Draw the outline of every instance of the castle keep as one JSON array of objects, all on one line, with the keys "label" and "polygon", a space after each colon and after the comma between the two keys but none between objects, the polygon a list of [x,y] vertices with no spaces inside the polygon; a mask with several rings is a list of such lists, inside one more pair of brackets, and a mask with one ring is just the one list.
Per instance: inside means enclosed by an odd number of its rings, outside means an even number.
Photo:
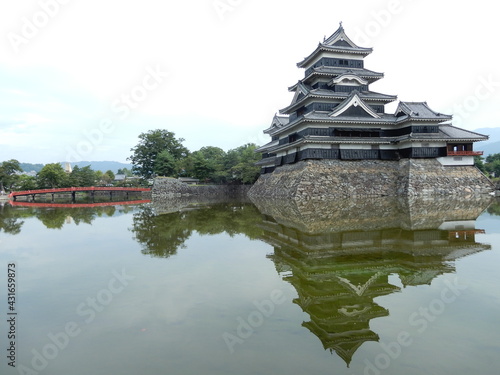
[{"label": "castle keep", "polygon": [[370,85],[382,78],[384,74],[365,69],[364,58],[372,52],[371,48],[360,47],[353,43],[346,34],[341,24],[336,32],[317,46],[315,50],[297,65],[305,70],[304,78],[288,89],[295,94],[290,104],[274,117],[270,127],[263,132],[271,136],[271,141],[257,150],[262,153],[261,176],[250,192],[251,196],[316,199],[341,196],[420,195],[434,195],[487,193],[493,190],[492,183],[474,167],[474,156],[482,155],[482,151],[474,151],[473,142],[488,140],[487,136],[456,127],[451,124],[452,116],[436,112],[425,102],[400,102],[394,113],[385,113],[385,105],[397,100],[397,96],[370,91]]}]

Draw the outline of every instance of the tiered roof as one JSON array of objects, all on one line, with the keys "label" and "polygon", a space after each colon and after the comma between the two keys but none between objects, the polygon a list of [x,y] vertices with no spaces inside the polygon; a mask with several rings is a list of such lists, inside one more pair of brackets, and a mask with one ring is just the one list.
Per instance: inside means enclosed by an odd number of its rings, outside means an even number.
[{"label": "tiered roof", "polygon": [[333,33],[330,37],[319,43],[315,51],[314,51],[307,57],[296,65],[301,68],[307,67],[317,56],[323,52],[339,52],[343,53],[356,54],[360,55],[364,57],[368,55],[373,51],[372,48],[366,48],[357,46],[345,33],[343,27],[341,22],[340,26],[335,33]]},{"label": "tiered roof", "polygon": [[325,76],[334,77],[348,73],[355,73],[360,77],[369,81],[370,84],[384,77],[384,74],[376,72],[363,68],[343,68],[327,66],[321,66],[319,67],[315,67],[306,72],[305,78],[303,79],[304,83],[309,81],[316,76]]},{"label": "tiered roof", "polygon": [[[385,113],[385,105],[398,100],[397,96],[373,91],[369,88],[371,84],[384,77],[384,74],[365,69],[363,59],[371,53],[373,49],[357,46],[346,34],[341,23],[339,28],[329,37],[324,39],[311,54],[298,63],[298,67],[306,69],[304,77],[288,89],[295,94],[290,104],[275,115],[269,128],[263,131],[274,139],[256,150],[265,154],[259,165],[273,166],[271,157],[278,151],[277,157],[287,155],[286,150],[297,153],[306,149],[299,147],[304,144],[317,144],[325,150],[324,144],[352,144],[393,145],[384,149],[398,149],[399,142],[404,142],[403,147],[427,147],[422,145],[409,146],[407,142],[456,142],[461,143],[487,140],[488,136],[455,127],[450,124],[453,116],[432,110],[426,102],[414,102],[400,101],[394,113]],[[311,128],[329,129],[321,134],[307,131]],[[344,133],[351,130],[357,132],[354,137]],[[360,134],[364,132],[372,132],[377,134]]]}]

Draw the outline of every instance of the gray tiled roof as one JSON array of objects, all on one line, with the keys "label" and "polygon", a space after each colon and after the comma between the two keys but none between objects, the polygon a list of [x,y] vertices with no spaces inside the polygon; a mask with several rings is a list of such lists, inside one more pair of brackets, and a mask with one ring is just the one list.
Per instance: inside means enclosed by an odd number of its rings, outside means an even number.
[{"label": "gray tiled roof", "polygon": [[[335,92],[331,90],[321,89],[313,89],[305,96],[298,101],[280,110],[280,114],[285,114],[291,112],[293,108],[300,106],[303,102],[309,98],[327,98],[344,100],[348,98],[352,93],[344,92]],[[397,95],[388,95],[370,91],[363,91],[358,93],[359,97],[365,101],[376,101],[391,102],[397,99]]]},{"label": "gray tiled roof", "polygon": [[321,121],[325,121],[335,123],[368,123],[387,124],[394,125],[397,120],[395,116],[391,114],[387,114],[379,113],[380,118],[374,118],[370,116],[361,117],[349,116],[343,116],[331,117],[328,113],[322,112],[313,111],[308,113],[303,116],[305,120]]},{"label": "gray tiled roof", "polygon": [[351,68],[344,68],[336,67],[320,66],[322,67],[313,68],[313,73],[309,74],[311,75],[315,73],[323,75],[336,76],[344,74],[349,73],[355,74],[361,77],[370,80],[372,83],[373,81],[384,77],[384,73],[380,73],[372,71],[367,69]]},{"label": "gray tiled roof", "polygon": [[[358,93],[359,97],[365,100],[373,100],[392,101],[397,99],[397,95],[389,95],[371,91],[362,91]],[[341,98],[346,98],[350,96],[352,92],[351,93],[345,92],[335,92],[330,90],[322,89],[315,89],[311,90],[311,94],[319,96],[329,96]]]},{"label": "gray tiled roof", "polygon": [[264,145],[259,147],[260,148],[255,149],[255,152],[261,152],[263,151],[271,148],[278,145],[279,143],[279,141],[277,140],[273,141],[272,141]]},{"label": "gray tiled roof", "polygon": [[[332,137],[308,135],[290,144],[279,145],[279,141],[274,141],[260,147],[256,152],[268,151],[266,152],[274,151],[296,146],[303,143],[334,143],[385,144],[396,143],[408,141],[412,142],[425,141],[438,141],[447,142],[451,141],[464,142],[474,142],[487,140],[488,136],[455,127],[451,125],[444,124],[439,126],[439,133],[413,133],[400,136],[390,137],[382,137],[378,138],[374,137],[367,138],[359,137]],[[321,119],[327,121],[328,116],[316,114],[317,120]],[[328,118],[333,122],[342,122],[342,119],[337,118],[332,121],[332,118]],[[366,118],[360,118],[360,121],[366,120]],[[395,119],[391,114],[387,116]],[[380,122],[373,118],[374,122]]]},{"label": "gray tiled roof", "polygon": [[452,118],[452,116],[443,114],[432,110],[427,104],[426,102],[400,102],[396,111],[396,115],[402,112],[413,119],[434,119],[438,118],[442,121],[448,120]]},{"label": "gray tiled roof", "polygon": [[372,48],[352,47],[333,45],[332,46],[321,43],[319,43],[316,49],[312,53],[297,64],[298,67],[304,67],[308,63],[313,60],[314,57],[322,51],[327,51],[344,53],[357,54],[361,55],[366,56],[374,50]]},{"label": "gray tiled roof", "polygon": [[473,139],[478,141],[487,140],[489,137],[485,135],[474,132],[456,127],[448,124],[443,124],[445,125],[440,125],[440,130],[450,138],[459,139],[467,138],[468,139]]},{"label": "gray tiled roof", "polygon": [[274,119],[278,120],[276,121],[278,122],[282,125],[284,125],[288,124],[289,120],[289,117],[287,116],[280,116],[276,115]]},{"label": "gray tiled roof", "polygon": [[[411,118],[407,116],[403,118],[397,117],[393,114],[379,113],[380,118],[376,118],[365,116],[342,116],[332,117],[326,112],[312,111],[298,118],[284,126],[283,129],[296,125],[302,122],[313,122],[335,124],[362,124],[395,126],[410,121],[431,121],[442,122],[447,120],[446,118],[438,119],[425,119]],[[418,133],[394,138],[397,140],[401,140],[409,138],[413,139],[446,140],[467,140],[476,141],[487,140],[487,136],[462,129],[446,124],[440,124],[440,133]]]},{"label": "gray tiled roof", "polygon": [[278,116],[276,113],[275,116],[274,115],[273,120],[270,127],[268,129],[264,130],[264,133],[268,133],[271,131],[275,128],[280,128],[283,126],[287,125],[289,122],[289,117],[287,116]]},{"label": "gray tiled roof", "polygon": [[370,137],[372,138],[354,137],[332,137],[310,136],[303,137],[306,142],[331,143],[349,143],[372,144],[390,144],[392,139],[390,138],[376,138]]}]

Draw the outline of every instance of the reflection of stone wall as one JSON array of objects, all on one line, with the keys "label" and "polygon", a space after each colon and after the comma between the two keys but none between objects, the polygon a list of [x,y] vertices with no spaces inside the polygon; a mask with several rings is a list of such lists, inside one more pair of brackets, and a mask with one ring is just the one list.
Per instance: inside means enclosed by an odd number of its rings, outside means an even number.
[{"label": "reflection of stone wall", "polygon": [[271,216],[281,224],[309,232],[316,233],[325,231],[376,230],[388,228],[417,229],[436,228],[445,221],[475,220],[491,202],[493,198],[489,196],[476,196],[467,198],[439,197],[418,198],[388,197],[348,199],[340,199],[327,201],[279,199],[263,199],[251,197],[252,201],[264,215]]},{"label": "reflection of stone wall", "polygon": [[233,202],[244,203],[251,203],[250,200],[244,197],[241,198],[237,197],[230,199],[226,197],[208,197],[190,196],[188,197],[171,197],[153,201],[150,205],[154,210],[155,214],[160,215],[178,212],[188,211],[202,207],[210,207],[211,205],[233,203]]},{"label": "reflection of stone wall", "polygon": [[204,197],[208,198],[225,197],[245,197],[251,185],[189,185],[173,178],[155,178],[151,194],[153,201],[179,197]]},{"label": "reflection of stone wall", "polygon": [[352,197],[411,196],[459,195],[484,194],[493,191],[493,185],[478,169],[472,166],[444,167],[436,159],[403,159],[399,161],[365,160],[356,161],[334,160],[310,160],[280,167],[272,173],[262,175],[249,192],[250,196],[256,197],[283,198],[301,200],[328,200],[334,198]]}]

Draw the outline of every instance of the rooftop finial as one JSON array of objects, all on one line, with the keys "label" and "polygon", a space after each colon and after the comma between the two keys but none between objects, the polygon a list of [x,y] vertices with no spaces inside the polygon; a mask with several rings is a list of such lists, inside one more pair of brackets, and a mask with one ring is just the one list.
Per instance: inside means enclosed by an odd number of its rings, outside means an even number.
[{"label": "rooftop finial", "polygon": [[344,22],[340,21],[339,24],[340,26],[338,27],[343,28],[342,23]]}]

